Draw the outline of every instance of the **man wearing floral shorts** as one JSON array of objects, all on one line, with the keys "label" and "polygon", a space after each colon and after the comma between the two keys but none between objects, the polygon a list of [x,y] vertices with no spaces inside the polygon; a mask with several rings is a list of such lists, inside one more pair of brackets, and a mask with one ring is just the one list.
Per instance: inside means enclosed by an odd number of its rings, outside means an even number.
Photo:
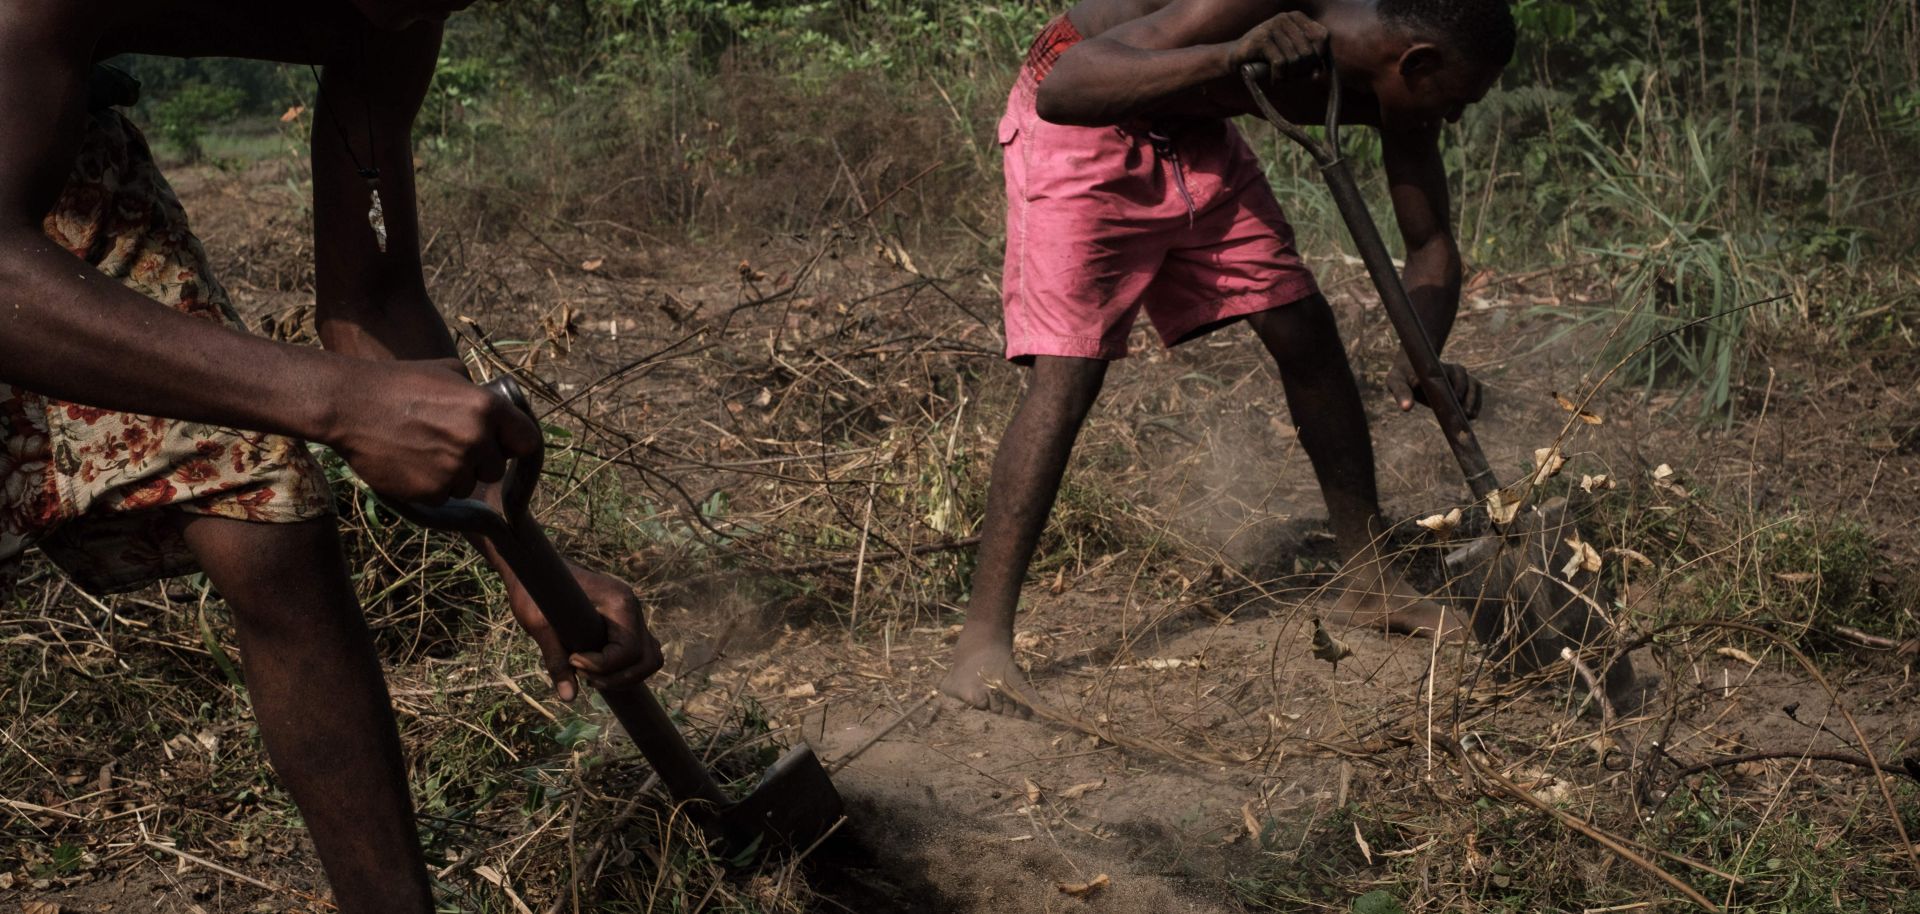
[{"label": "man wearing floral shorts", "polygon": [[[343,914],[435,911],[411,804],[404,758],[383,673],[343,558],[323,476],[303,441],[329,446],[379,495],[430,504],[501,478],[506,460],[540,447],[537,425],[465,376],[423,276],[412,172],[411,128],[437,63],[443,20],[470,0],[335,0],[250,4],[197,0],[154,4],[103,0],[12,0],[0,5],[0,577],[36,545],[86,590],[111,593],[198,569],[230,607],[252,710],[276,773],[297,805]],[[324,349],[286,345],[245,334],[138,131],[114,107],[132,103],[134,83],[94,64],[117,53],[243,57],[321,67],[312,154],[316,322]],[[580,675],[616,685],[636,682],[660,667],[660,653],[629,585],[579,567],[573,572],[607,621],[611,641],[602,651],[569,655],[497,553],[476,542],[503,580],[512,612],[535,639],[560,697],[572,698]],[[52,778],[33,789],[54,796],[68,787]]]},{"label": "man wearing floral shorts", "polygon": [[[328,517],[332,508],[324,474],[301,442],[287,437],[102,409],[48,397],[0,382],[0,570],[34,544],[84,589],[99,594],[119,592],[199,569],[175,516],[175,512],[265,523],[294,523]],[[137,131],[117,110],[104,106],[92,112],[72,174],[44,223],[45,236],[107,278],[176,311],[237,328],[243,327],[225,292],[207,269],[205,253],[187,228],[184,212],[154,165]],[[102,71],[101,83],[115,87],[110,71]]]},{"label": "man wearing floral shorts", "polygon": [[[967,618],[941,689],[970,706],[1023,714],[1025,683],[1012,657],[1013,617],[1021,586],[1077,436],[1112,361],[1126,357],[1131,327],[1143,311],[1164,345],[1171,347],[1244,319],[1278,365],[1292,419],[1315,471],[1346,563],[1336,583],[1335,618],[1412,633],[1454,636],[1458,623],[1402,580],[1377,549],[1379,509],[1367,420],[1331,309],[1295,248],[1293,233],[1255,157],[1229,119],[1256,110],[1238,75],[1245,63],[1264,63],[1272,75],[1267,90],[1287,116],[1308,124],[1322,121],[1332,77],[1344,88],[1343,122],[1378,126],[1398,221],[1407,245],[1406,285],[1431,335],[1444,342],[1458,303],[1459,260],[1448,223],[1446,178],[1437,149],[1438,126],[1485,93],[1512,54],[1513,24],[1503,0],[1084,0],[1049,25],[1033,43],[998,127],[1008,204],[1003,292],[1008,359],[1032,368],[1030,381],[996,456]],[[1422,398],[1403,360],[1387,381],[1403,411]],[[1456,365],[1448,376],[1471,412],[1478,407],[1478,386]]]}]

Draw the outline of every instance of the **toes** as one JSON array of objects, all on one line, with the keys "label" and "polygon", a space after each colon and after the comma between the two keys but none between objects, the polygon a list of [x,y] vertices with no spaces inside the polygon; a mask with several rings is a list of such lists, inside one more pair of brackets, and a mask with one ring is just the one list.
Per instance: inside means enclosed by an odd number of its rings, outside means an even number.
[{"label": "toes", "polygon": [[1001,715],[1022,720],[1030,720],[1032,716],[1031,708],[1024,702],[1019,700],[1013,696],[996,688],[991,694],[990,703],[990,710]]}]

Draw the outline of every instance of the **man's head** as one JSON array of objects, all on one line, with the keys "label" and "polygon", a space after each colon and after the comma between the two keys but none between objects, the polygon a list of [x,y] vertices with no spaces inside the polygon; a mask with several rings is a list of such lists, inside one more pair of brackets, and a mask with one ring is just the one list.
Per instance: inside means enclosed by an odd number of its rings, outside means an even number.
[{"label": "man's head", "polygon": [[353,5],[376,27],[384,29],[401,29],[423,21],[441,21],[473,4],[474,0],[353,0]]},{"label": "man's head", "polygon": [[1479,100],[1491,87],[1515,52],[1516,30],[1507,0],[1378,0],[1372,5],[1378,21],[1382,65],[1372,73],[1372,90],[1381,103],[1383,118],[1406,125],[1456,121],[1464,107]]}]

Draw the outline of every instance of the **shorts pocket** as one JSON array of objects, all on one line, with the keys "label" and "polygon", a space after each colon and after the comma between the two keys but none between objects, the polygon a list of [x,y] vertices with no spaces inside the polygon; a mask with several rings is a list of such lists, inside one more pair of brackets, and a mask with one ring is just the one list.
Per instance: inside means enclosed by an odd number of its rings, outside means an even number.
[{"label": "shorts pocket", "polygon": [[997,142],[1002,146],[1010,145],[1017,137],[1020,131],[1020,124],[1013,111],[1007,111],[1000,120],[997,129]]}]

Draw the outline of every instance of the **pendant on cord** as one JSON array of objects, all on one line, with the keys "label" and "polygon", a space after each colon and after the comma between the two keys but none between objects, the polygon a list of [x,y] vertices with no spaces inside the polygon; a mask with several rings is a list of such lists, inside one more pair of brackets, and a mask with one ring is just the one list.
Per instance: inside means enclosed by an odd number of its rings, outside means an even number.
[{"label": "pendant on cord", "polygon": [[377,170],[369,170],[361,174],[367,180],[370,196],[370,209],[368,213],[368,222],[374,234],[377,248],[382,255],[388,252],[388,231],[384,216],[383,203],[379,188],[379,174]]}]

